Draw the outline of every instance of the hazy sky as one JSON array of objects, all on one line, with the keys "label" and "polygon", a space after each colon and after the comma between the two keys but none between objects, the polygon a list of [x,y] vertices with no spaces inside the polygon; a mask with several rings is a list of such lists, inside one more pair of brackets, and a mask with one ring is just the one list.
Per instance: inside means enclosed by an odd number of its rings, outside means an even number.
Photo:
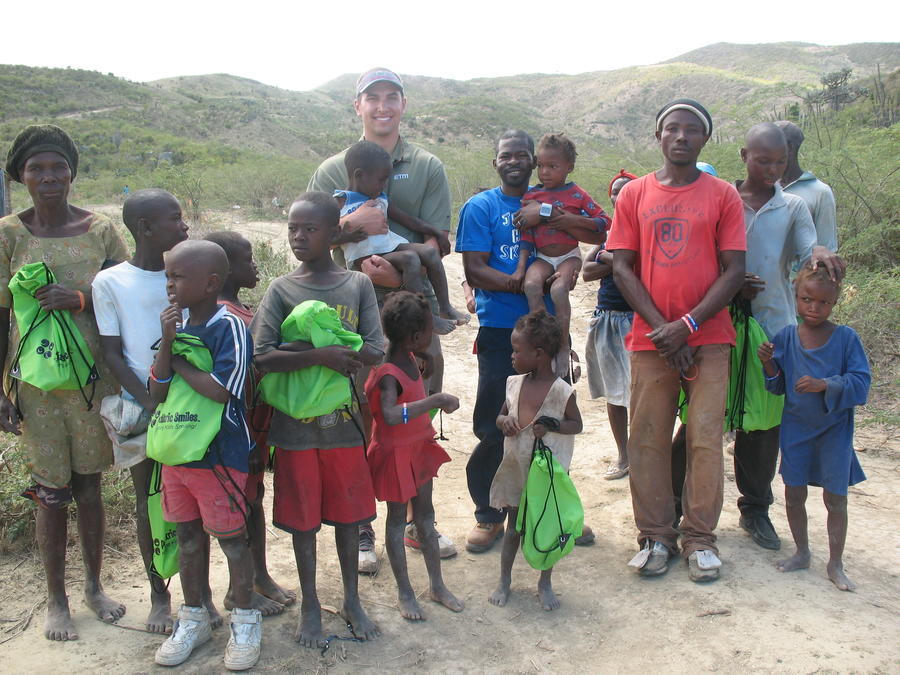
[{"label": "hazy sky", "polygon": [[31,3],[11,0],[0,9],[2,61],[33,66],[72,67],[108,72],[137,82],[181,75],[227,73],[294,90],[312,89],[345,72],[357,73],[379,64],[402,73],[461,79],[530,73],[576,73],[658,62],[717,41],[744,43],[799,41],[826,45],[897,41],[900,11],[894,2],[859,0],[851,3],[826,0],[806,3],[691,0],[608,2],[499,2],[495,0],[434,0],[373,2],[300,0],[288,3],[191,0],[144,2],[93,0]]}]

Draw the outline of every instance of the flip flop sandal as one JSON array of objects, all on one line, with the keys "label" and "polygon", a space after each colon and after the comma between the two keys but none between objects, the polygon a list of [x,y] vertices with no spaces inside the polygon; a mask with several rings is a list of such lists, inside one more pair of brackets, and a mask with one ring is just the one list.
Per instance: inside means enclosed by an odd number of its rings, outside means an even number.
[{"label": "flip flop sandal", "polygon": [[618,466],[612,465],[607,468],[607,469],[603,476],[605,480],[615,480],[623,478],[628,475],[630,469],[629,465],[623,468],[619,468]]}]

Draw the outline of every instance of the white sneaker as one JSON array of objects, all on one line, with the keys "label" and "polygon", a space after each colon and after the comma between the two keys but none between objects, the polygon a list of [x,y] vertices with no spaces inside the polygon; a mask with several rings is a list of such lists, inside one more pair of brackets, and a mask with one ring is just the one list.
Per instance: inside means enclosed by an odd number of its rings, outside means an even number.
[{"label": "white sneaker", "polygon": [[[437,531],[439,548],[439,554],[441,559],[446,559],[457,555],[457,550],[454,543],[450,538]],[[404,540],[406,547],[421,551],[421,543],[415,523],[406,523]]]},{"label": "white sneaker", "polygon": [[224,662],[226,669],[234,671],[248,670],[256,664],[260,656],[261,626],[262,616],[260,610],[235,608],[231,612],[231,635],[225,651]]},{"label": "white sneaker", "polygon": [[172,633],[158,648],[155,655],[155,662],[160,665],[167,666],[175,666],[184,662],[191,654],[194,648],[208,641],[211,636],[211,628],[208,610],[203,607],[191,607],[182,605],[178,612],[177,618],[174,624]]}]

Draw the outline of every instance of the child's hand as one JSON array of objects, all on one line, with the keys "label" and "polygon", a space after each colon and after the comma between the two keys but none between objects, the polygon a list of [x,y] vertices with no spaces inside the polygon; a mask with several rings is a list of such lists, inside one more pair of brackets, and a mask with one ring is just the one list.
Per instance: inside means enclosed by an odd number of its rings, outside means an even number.
[{"label": "child's hand", "polygon": [[804,375],[798,379],[795,385],[795,391],[798,393],[804,393],[825,392],[827,385],[824,380],[811,377],[812,376]]},{"label": "child's hand", "polygon": [[459,400],[457,397],[450,394],[440,393],[435,395],[436,399],[436,406],[448,414],[456,411],[459,407]]},{"label": "child's hand", "polygon": [[181,322],[182,318],[182,313],[179,307],[174,303],[165,308],[160,316],[162,335],[162,341],[170,344],[175,340],[177,328],[177,324]]},{"label": "child's hand", "polygon": [[356,374],[362,366],[362,362],[357,352],[347,347],[339,345],[318,348],[319,363],[333,370],[346,377],[350,377]]},{"label": "child's hand", "polygon": [[520,432],[520,429],[516,420],[512,415],[502,415],[497,418],[497,425],[505,437],[506,436],[514,436]]},{"label": "child's hand", "polygon": [[757,353],[759,360],[764,364],[768,362],[773,358],[774,352],[774,344],[770,342],[762,342],[758,348]]}]

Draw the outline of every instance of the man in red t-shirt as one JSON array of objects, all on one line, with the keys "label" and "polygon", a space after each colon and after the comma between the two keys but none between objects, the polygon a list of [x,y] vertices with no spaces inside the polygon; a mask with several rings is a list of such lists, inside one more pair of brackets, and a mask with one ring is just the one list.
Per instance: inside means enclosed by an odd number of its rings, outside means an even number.
[{"label": "man in red t-shirt", "polygon": [[742,202],[734,187],[697,169],[696,160],[711,134],[712,119],[702,105],[690,99],[679,99],[664,106],[657,116],[656,136],[665,160],[662,169],[626,184],[619,194],[607,247],[613,253],[614,280],[635,312],[634,324],[625,344],[632,353],[631,432],[627,447],[633,508],[641,550],[630,563],[644,576],[663,575],[678,546],[671,476],[671,441],[679,390],[683,387],[690,400],[687,445],[687,472],[683,492],[682,549],[694,582],[718,579],[720,565],[714,532],[723,502],[722,432],[731,347],[736,337],[726,306],[743,284],[746,242]]}]

